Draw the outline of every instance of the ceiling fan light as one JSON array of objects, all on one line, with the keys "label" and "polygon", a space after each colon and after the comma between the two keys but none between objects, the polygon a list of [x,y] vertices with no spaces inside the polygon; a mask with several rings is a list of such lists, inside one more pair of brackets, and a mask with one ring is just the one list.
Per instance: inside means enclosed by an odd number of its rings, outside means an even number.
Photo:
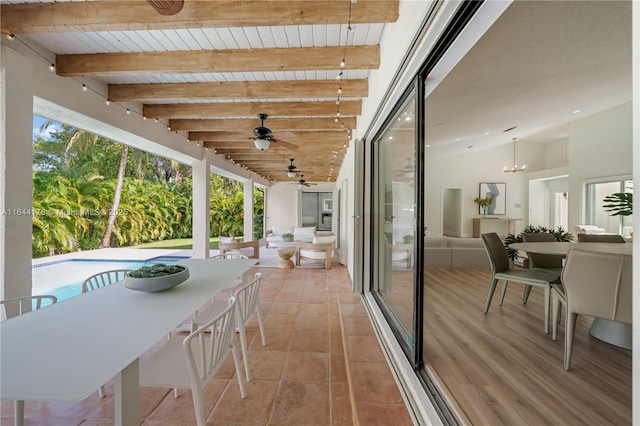
[{"label": "ceiling fan light", "polygon": [[260,138],[258,138],[254,140],[254,144],[256,148],[262,151],[263,151],[269,148],[270,144],[270,141],[266,139]]},{"label": "ceiling fan light", "polygon": [[290,172],[287,172],[287,176],[290,178],[292,178],[296,177],[296,172],[292,171],[288,171]]}]

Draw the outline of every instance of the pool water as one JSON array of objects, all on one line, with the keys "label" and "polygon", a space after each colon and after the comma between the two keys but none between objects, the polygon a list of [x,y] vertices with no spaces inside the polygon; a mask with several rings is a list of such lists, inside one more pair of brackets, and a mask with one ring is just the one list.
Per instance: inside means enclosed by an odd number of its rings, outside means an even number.
[{"label": "pool water", "polygon": [[33,294],[50,294],[55,296],[61,301],[81,294],[82,284],[87,277],[100,272],[118,269],[129,269],[133,270],[145,266],[161,263],[171,263],[188,257],[178,256],[160,256],[144,261],[114,260],[89,260],[75,259],[67,260],[50,264],[38,265],[34,265],[33,270]]}]

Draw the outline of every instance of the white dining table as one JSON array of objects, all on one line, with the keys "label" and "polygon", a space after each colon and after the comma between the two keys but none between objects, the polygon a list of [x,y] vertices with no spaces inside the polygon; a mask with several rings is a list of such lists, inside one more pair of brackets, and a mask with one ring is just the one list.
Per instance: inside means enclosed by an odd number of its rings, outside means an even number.
[{"label": "white dining table", "polygon": [[156,343],[189,318],[195,311],[221,291],[231,288],[240,276],[244,281],[249,270],[258,260],[185,259],[175,263],[188,267],[190,275],[186,281],[171,289],[156,293],[146,293],[128,289],[120,282],[54,304],[0,323],[0,399],[24,401],[76,401],[86,398],[100,386],[115,377],[115,424],[125,426],[139,425],[140,421],[139,402],[139,357]]},{"label": "white dining table", "polygon": [[[633,256],[633,244],[625,243],[603,243],[581,242],[527,242],[509,244],[509,248],[523,251],[543,254],[556,255],[566,257],[569,250],[574,249],[593,252],[615,254],[619,254],[629,256]],[[594,337],[610,344],[630,350],[632,349],[632,325],[624,323],[600,318],[594,318],[589,333]]]}]

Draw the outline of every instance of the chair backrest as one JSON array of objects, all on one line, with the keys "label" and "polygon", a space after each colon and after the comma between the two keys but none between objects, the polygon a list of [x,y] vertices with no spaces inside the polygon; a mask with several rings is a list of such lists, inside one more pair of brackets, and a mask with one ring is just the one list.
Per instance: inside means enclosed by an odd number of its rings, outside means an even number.
[{"label": "chair backrest", "polygon": [[226,260],[233,259],[249,259],[249,257],[245,255],[237,253],[232,253],[226,252],[228,253],[215,255],[210,257],[210,259],[228,259]]},{"label": "chair backrest", "polygon": [[621,235],[613,234],[578,234],[578,242],[588,242],[611,243],[626,243],[625,239]]},{"label": "chair backrest", "polygon": [[[233,296],[229,298],[227,307],[219,314],[192,332],[184,339],[183,344],[194,400],[202,401],[203,395],[203,390],[226,360],[235,342],[235,316],[236,300]],[[204,424],[204,418],[202,422],[197,424]]]},{"label": "chair backrest", "polygon": [[632,323],[632,257],[618,254],[590,252],[573,249],[568,252],[567,259],[562,274],[562,280],[565,290],[569,312],[588,315],[600,318],[628,323]]},{"label": "chair backrest", "polygon": [[237,307],[236,311],[237,317],[238,324],[246,325],[251,318],[260,308],[260,303],[259,292],[262,273],[259,272],[254,275],[254,279],[246,284],[242,285],[233,291],[233,295],[236,299]]},{"label": "chair backrest", "polygon": [[91,276],[85,280],[82,286],[82,293],[84,293],[112,284],[116,282],[121,281],[125,278],[127,272],[132,271],[128,269],[120,269],[118,270],[114,270],[106,271],[99,273],[95,274]]},{"label": "chair backrest", "polygon": [[35,295],[31,296],[27,296],[8,299],[0,301],[0,322],[12,317],[22,315],[22,314],[48,306],[57,302],[57,297],[53,295]]},{"label": "chair backrest", "polygon": [[503,242],[497,233],[486,233],[481,235],[482,239],[491,263],[492,274],[506,271],[510,269],[509,257]]},{"label": "chair backrest", "polygon": [[[534,253],[529,252],[527,255],[529,259],[531,268],[561,268],[563,265],[563,256]],[[539,233],[523,233],[522,236],[524,242],[553,242],[557,241],[556,237],[551,233],[545,232]]]}]

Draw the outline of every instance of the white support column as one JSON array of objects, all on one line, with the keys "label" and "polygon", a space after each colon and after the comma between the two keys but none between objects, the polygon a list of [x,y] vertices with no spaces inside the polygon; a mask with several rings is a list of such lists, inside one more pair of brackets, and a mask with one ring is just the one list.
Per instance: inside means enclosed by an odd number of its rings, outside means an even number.
[{"label": "white support column", "polygon": [[254,183],[253,179],[248,179],[244,181],[244,241],[254,241],[253,233],[254,209],[253,184]]},{"label": "white support column", "polygon": [[193,258],[209,258],[210,220],[210,164],[207,154],[204,158],[198,161],[194,161],[192,170],[193,188],[193,223],[192,227],[193,235]]},{"label": "white support column", "polygon": [[6,46],[2,46],[0,66],[0,299],[31,295],[32,287],[31,261],[32,257],[31,239],[32,231],[32,145],[33,101],[33,61]]}]

